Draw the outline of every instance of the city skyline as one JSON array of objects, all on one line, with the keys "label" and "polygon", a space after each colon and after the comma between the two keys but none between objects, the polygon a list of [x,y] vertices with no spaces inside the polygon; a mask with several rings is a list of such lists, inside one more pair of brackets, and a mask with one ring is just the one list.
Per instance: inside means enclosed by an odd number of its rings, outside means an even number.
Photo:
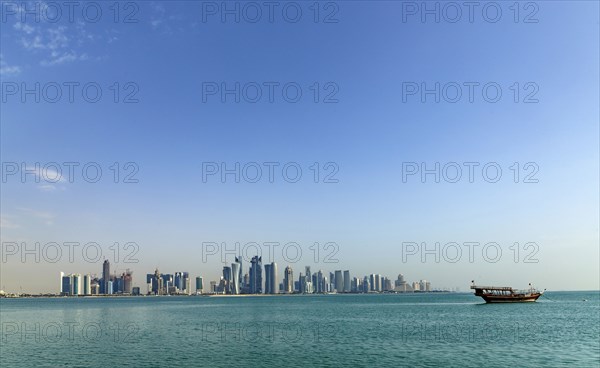
[{"label": "city skyline", "polygon": [[144,284],[135,283],[132,277],[133,273],[129,269],[118,276],[117,271],[110,273],[110,261],[104,260],[102,264],[101,278],[92,273],[68,273],[61,271],[58,295],[115,295],[120,294],[129,295],[204,294],[245,295],[268,294],[283,294],[298,293],[302,294],[323,293],[413,292],[448,291],[460,291],[460,288],[431,288],[431,282],[424,279],[408,283],[401,272],[395,280],[385,275],[372,273],[363,277],[350,275],[350,270],[337,270],[328,272],[321,269],[313,273],[310,266],[305,266],[304,273],[299,272],[295,281],[293,267],[287,265],[283,272],[283,278],[279,279],[278,265],[274,262],[262,266],[262,257],[256,256],[252,257],[248,273],[242,274],[243,265],[242,256],[235,256],[231,266],[223,266],[222,275],[219,280],[206,279],[201,275],[191,275],[186,271],[179,271],[172,273],[161,273],[157,267],[153,273],[148,273]]}]

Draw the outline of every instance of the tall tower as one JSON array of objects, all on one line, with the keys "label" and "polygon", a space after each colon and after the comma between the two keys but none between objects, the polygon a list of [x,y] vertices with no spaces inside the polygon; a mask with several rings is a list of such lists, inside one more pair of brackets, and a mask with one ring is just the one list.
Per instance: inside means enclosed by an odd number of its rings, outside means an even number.
[{"label": "tall tower", "polygon": [[241,270],[241,264],[237,262],[237,256],[236,258],[236,262],[232,263],[231,266],[232,273],[231,286],[231,293],[234,294],[240,294],[240,290]]},{"label": "tall tower", "polygon": [[271,276],[270,274],[271,280],[271,294],[278,294],[279,292],[279,284],[277,274],[278,274],[277,265],[274,261],[271,264]]},{"label": "tall tower", "polygon": [[250,276],[250,281],[249,279],[250,287],[250,294],[262,294],[263,290],[262,285],[262,257],[254,256],[251,261]]},{"label": "tall tower", "polygon": [[341,270],[336,270],[335,273],[335,288],[337,293],[343,292],[344,282]]},{"label": "tall tower", "polygon": [[[110,264],[108,260],[103,261],[102,283],[102,288],[101,293],[105,294],[109,294],[110,271]],[[112,293],[112,290],[110,290],[110,293]]]},{"label": "tall tower", "polygon": [[91,276],[88,274],[87,274],[83,276],[83,294],[86,295],[91,295]]},{"label": "tall tower", "polygon": [[265,294],[271,294],[272,292],[272,264],[265,264],[264,269],[265,267],[265,291],[264,289]]},{"label": "tall tower", "polygon": [[239,273],[238,286],[240,290],[246,285],[244,285],[243,272],[242,258],[241,256],[239,257],[235,257],[235,262],[239,264]]},{"label": "tall tower", "polygon": [[227,294],[231,294],[232,273],[232,268],[228,266],[224,266],[223,269],[223,279],[225,282],[225,293]]},{"label": "tall tower", "polygon": [[288,293],[292,293],[294,289],[293,271],[291,267],[287,266],[284,271],[284,292]]},{"label": "tall tower", "polygon": [[345,270],[344,273],[344,282],[343,291],[346,292],[350,292],[351,290],[351,282],[349,270]]},{"label": "tall tower", "polygon": [[196,278],[196,293],[200,293],[200,295],[203,291],[203,278],[199,276],[197,277]]}]

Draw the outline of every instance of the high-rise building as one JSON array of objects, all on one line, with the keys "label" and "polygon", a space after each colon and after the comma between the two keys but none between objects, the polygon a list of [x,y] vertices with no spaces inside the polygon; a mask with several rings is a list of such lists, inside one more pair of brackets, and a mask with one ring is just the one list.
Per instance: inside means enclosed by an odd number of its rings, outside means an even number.
[{"label": "high-rise building", "polygon": [[293,270],[290,266],[287,266],[284,271],[284,292],[287,293],[293,293],[294,289]]},{"label": "high-rise building", "polygon": [[197,277],[196,278],[196,293],[200,293],[199,294],[203,293],[203,288],[204,290],[203,283],[203,278],[199,276]]},{"label": "high-rise building", "polygon": [[83,294],[86,295],[91,295],[91,275],[87,274],[83,276]]},{"label": "high-rise building", "polygon": [[369,277],[365,276],[363,280],[363,292],[366,293],[370,292],[372,290],[371,287],[370,281]]},{"label": "high-rise building", "polygon": [[113,281],[108,281],[107,286],[108,293],[106,293],[112,295],[114,288],[113,290],[114,284],[113,286]]},{"label": "high-rise building", "polygon": [[162,280],[161,291],[159,294],[163,295],[164,294],[170,294],[173,290],[175,286],[174,283],[174,275],[172,274],[162,274],[161,277]]},{"label": "high-rise building", "polygon": [[238,287],[240,291],[244,288],[244,278],[242,261],[242,257],[240,255],[239,257],[235,257],[235,262],[239,264],[239,270]]},{"label": "high-rise building", "polygon": [[188,272],[183,272],[183,277],[184,293],[189,295],[190,293],[191,295],[191,282],[190,277]]},{"label": "high-rise building", "polygon": [[355,277],[352,279],[351,286],[351,292],[356,293],[361,291],[360,288],[360,283],[361,279]]},{"label": "high-rise building", "polygon": [[83,286],[82,283],[82,278],[81,274],[76,274],[72,276],[72,294],[75,295],[82,295]]},{"label": "high-rise building", "polygon": [[345,292],[350,292],[351,290],[351,283],[350,274],[349,270],[345,270],[343,275],[344,279],[344,283],[343,290]]},{"label": "high-rise building", "polygon": [[264,268],[265,270],[265,286],[264,290],[265,294],[271,294],[272,292],[272,288],[271,284],[272,280],[271,276],[272,272],[272,265],[270,264],[265,264]]},{"label": "high-rise building", "polygon": [[61,287],[62,293],[60,294],[65,295],[72,295],[72,279],[71,275],[63,275],[62,280],[62,289]]},{"label": "high-rise building", "polygon": [[[241,287],[240,283],[241,277],[241,263],[235,262],[231,264],[232,276],[231,283],[232,281],[231,289],[231,293],[236,295],[241,293],[240,292]],[[238,258],[236,256],[236,261],[237,261]]]},{"label": "high-rise building", "polygon": [[380,274],[375,274],[375,282],[374,291],[380,292],[381,290],[382,292],[382,287],[381,276]]},{"label": "high-rise building", "polygon": [[60,274],[60,281],[59,294],[63,295],[63,277],[65,276],[64,272],[61,271]]},{"label": "high-rise building", "polygon": [[344,282],[341,270],[336,270],[335,273],[335,289],[337,293],[343,292]]},{"label": "high-rise building", "polygon": [[183,291],[184,287],[183,280],[183,276],[182,272],[176,272],[174,276],[174,286],[177,287],[179,292]]},{"label": "high-rise building", "polygon": [[322,293],[326,292],[326,281],[324,281],[324,275],[322,270],[319,270],[316,274],[315,292],[318,293]]},{"label": "high-rise building", "polygon": [[414,291],[421,291],[420,288],[420,283],[418,282],[413,282],[412,287]]},{"label": "high-rise building", "polygon": [[271,272],[270,276],[271,280],[270,285],[271,283],[271,294],[278,294],[279,292],[279,281],[277,276],[278,272],[277,265],[274,261],[271,264]]},{"label": "high-rise building", "polygon": [[125,271],[127,272],[122,273],[121,278],[121,289],[122,293],[127,294],[131,294],[133,285],[132,284],[132,273],[128,270]]},{"label": "high-rise building", "polygon": [[223,285],[224,289],[223,291],[227,294],[231,294],[231,293],[232,272],[231,267],[227,266],[223,266],[223,281],[224,281]]},{"label": "high-rise building", "polygon": [[263,289],[262,276],[262,257],[254,256],[251,261],[250,274],[249,278],[250,288],[250,294],[262,294]]},{"label": "high-rise building", "polygon": [[298,287],[298,291],[301,293],[305,293],[305,278],[303,274],[301,273],[299,274]]},{"label": "high-rise building", "polygon": [[106,294],[112,293],[112,288],[109,289],[108,284],[110,281],[110,264],[108,260],[103,261],[103,266],[102,271],[103,269],[102,276],[101,293]]}]

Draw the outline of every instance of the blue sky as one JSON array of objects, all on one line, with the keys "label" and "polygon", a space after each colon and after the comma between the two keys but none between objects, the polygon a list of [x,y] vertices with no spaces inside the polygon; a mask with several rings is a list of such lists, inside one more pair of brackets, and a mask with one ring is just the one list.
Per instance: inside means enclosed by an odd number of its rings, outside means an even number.
[{"label": "blue sky", "polygon": [[[3,164],[14,162],[30,167],[55,162],[97,163],[104,170],[100,182],[88,184],[78,172],[72,184],[63,177],[57,184],[9,175],[1,191],[2,242],[99,242],[106,253],[113,242],[137,242],[137,264],[116,264],[117,269],[134,269],[134,284],[142,285],[144,275],[157,267],[164,272],[184,271],[217,280],[222,265],[217,256],[202,263],[201,242],[299,242],[307,255],[292,266],[297,274],[306,265],[329,271],[348,268],[355,277],[377,272],[395,278],[401,272],[410,280],[429,279],[434,287],[466,287],[471,279],[522,286],[530,282],[549,289],[596,289],[600,288],[598,223],[599,21],[598,2],[550,2],[520,3],[519,23],[509,3],[499,3],[503,14],[495,24],[485,20],[478,7],[471,23],[465,13],[457,23],[407,15],[408,2],[362,1],[320,3],[318,23],[311,2],[294,2],[303,11],[298,23],[287,22],[277,10],[290,3],[279,2],[272,22],[264,15],[255,23],[205,13],[214,2],[137,2],[137,8],[120,8],[120,17],[133,11],[133,23],[116,22],[109,3],[102,3],[103,14],[95,24],[76,10],[73,22],[63,15],[57,23],[21,17],[13,2],[2,2],[1,34],[2,76],[1,151]],[[21,262],[12,255],[2,266],[2,288],[11,291],[55,291],[58,272],[100,273],[101,262],[88,264],[79,257],[73,262]],[[498,242],[504,250],[499,263],[486,262],[479,253],[474,262],[423,262],[415,256],[402,261],[402,243]],[[487,183],[479,173],[472,184],[464,177],[457,183],[422,181],[416,175],[402,181],[403,162],[434,163],[497,162],[504,172],[498,183]],[[229,167],[250,162],[298,163],[303,171],[300,182],[288,184],[279,173],[273,182],[221,182],[216,175],[202,181],[203,162],[225,162]],[[285,102],[278,88],[271,104],[265,87],[259,103],[221,101],[219,95],[203,96],[203,83],[224,83],[232,89],[236,82],[242,86],[252,83],[298,83],[303,93],[298,103]],[[403,83],[460,84],[464,95],[457,103],[435,102],[431,96],[422,104],[419,94],[403,98]],[[8,94],[7,87],[32,88],[59,83],[63,96],[57,103],[35,102],[32,95]],[[308,255],[313,242],[337,242],[339,264],[314,263]],[[70,104],[64,82],[97,83],[103,96],[97,104],[85,101],[79,88]],[[110,167],[116,161],[122,166],[131,161],[138,167],[137,183],[114,183]],[[535,263],[514,262],[510,244],[534,242],[539,246]],[[336,183],[313,183],[311,164],[337,164]],[[480,87],[490,82],[501,86],[502,96],[496,104],[485,101]],[[524,163],[537,164],[536,183],[523,183]],[[536,86],[536,103],[524,103],[526,82]],[[468,101],[465,83],[478,82],[473,102]],[[517,161],[521,170],[520,182],[514,184],[511,167]],[[122,103],[135,86],[137,103]],[[335,103],[323,103],[324,97],[336,87]],[[313,84],[319,83],[319,103],[313,103]],[[119,83],[119,103],[114,103],[113,84]],[[519,103],[514,103],[513,84],[519,83]],[[534,10],[537,23],[522,22]],[[281,274],[287,262],[275,255]],[[335,23],[324,23],[324,16],[333,12]]]}]

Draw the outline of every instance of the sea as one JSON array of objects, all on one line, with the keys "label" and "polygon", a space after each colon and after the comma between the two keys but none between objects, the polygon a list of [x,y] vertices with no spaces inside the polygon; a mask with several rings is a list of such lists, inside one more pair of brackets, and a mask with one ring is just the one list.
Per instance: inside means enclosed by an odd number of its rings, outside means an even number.
[{"label": "sea", "polygon": [[0,347],[0,366],[8,368],[31,367],[391,367],[600,367],[600,291],[584,292],[546,292],[536,303],[488,304],[469,293],[253,296],[192,296],[9,298],[0,299],[1,342]]}]

